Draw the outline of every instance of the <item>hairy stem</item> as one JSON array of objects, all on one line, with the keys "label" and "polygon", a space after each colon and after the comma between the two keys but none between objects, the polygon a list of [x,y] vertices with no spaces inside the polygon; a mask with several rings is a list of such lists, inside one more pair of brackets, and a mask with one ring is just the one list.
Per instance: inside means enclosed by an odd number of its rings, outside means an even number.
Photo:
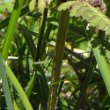
[{"label": "hairy stem", "polygon": [[56,44],[56,48],[55,52],[56,52],[55,54],[54,65],[52,77],[52,84],[53,84],[51,88],[51,92],[50,95],[51,93],[50,102],[49,110],[55,110],[57,96],[58,90],[58,85],[60,84],[56,83],[58,84],[54,84],[59,81],[60,77],[61,67],[63,57],[63,53],[65,41],[67,33],[68,26],[69,16],[69,12],[67,11],[62,11],[60,17],[59,26],[57,39]]}]

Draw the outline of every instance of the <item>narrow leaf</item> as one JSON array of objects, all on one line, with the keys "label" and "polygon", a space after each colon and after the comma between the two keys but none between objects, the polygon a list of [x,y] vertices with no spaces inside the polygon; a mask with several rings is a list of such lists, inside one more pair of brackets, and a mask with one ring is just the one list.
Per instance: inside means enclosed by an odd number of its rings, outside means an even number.
[{"label": "narrow leaf", "polygon": [[3,88],[6,101],[8,109],[9,110],[15,110],[13,109],[13,105],[12,101],[9,87],[7,78],[6,73],[6,72],[2,59],[0,54],[0,73],[2,77]]},{"label": "narrow leaf", "polygon": [[5,66],[7,75],[9,78],[11,82],[17,91],[26,109],[27,110],[33,110],[33,109],[24,91],[17,79],[11,70],[9,66],[5,63]]}]

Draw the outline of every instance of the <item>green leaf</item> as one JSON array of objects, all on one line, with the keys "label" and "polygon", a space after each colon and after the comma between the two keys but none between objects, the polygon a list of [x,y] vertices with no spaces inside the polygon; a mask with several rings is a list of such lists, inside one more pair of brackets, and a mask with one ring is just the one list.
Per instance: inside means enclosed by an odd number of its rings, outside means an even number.
[{"label": "green leaf", "polygon": [[13,105],[10,92],[9,87],[8,80],[7,79],[6,72],[2,59],[1,54],[0,56],[0,73],[2,77],[3,89],[6,101],[8,110],[14,110],[13,107]]},{"label": "green leaf", "polygon": [[44,0],[38,0],[38,10],[41,14],[43,12],[46,7],[46,4]]},{"label": "green leaf", "polygon": [[[26,94],[18,81],[14,74],[11,70],[9,66],[5,63],[4,63],[6,70],[7,75],[9,78],[11,82],[15,88],[19,95],[26,109],[27,110],[33,110],[33,109],[30,102],[29,101]],[[11,108],[11,110],[12,110],[12,109]]]},{"label": "green leaf", "polygon": [[97,46],[99,47],[93,48],[93,52],[97,61],[99,68],[102,74],[102,76],[103,78],[108,91],[110,97],[110,65],[105,58],[101,53],[100,50],[101,46]]},{"label": "green leaf", "polygon": [[58,11],[64,11],[71,8],[71,6],[73,6],[75,2],[73,1],[68,1],[70,2],[63,3],[58,7]]},{"label": "green leaf", "polygon": [[36,0],[31,0],[30,4],[29,5],[29,9],[31,12],[34,11],[36,3]]},{"label": "green leaf", "polygon": [[[26,89],[25,89],[27,97],[29,97],[32,91],[34,85],[36,73],[35,75],[34,73],[27,85]],[[23,107],[22,100],[20,98],[18,101],[18,105],[21,105],[19,106],[20,110],[24,110],[24,105]]]},{"label": "green leaf", "polygon": [[[70,2],[63,3],[59,6],[58,10],[61,11],[68,9],[69,9],[70,15],[70,17],[74,17],[73,16],[77,17],[81,17],[84,19],[82,20],[87,20],[88,23],[89,21],[89,25],[93,27],[96,27],[100,30],[102,30],[106,32],[106,35],[110,35],[110,19],[107,17],[100,11],[92,6],[86,2],[72,1],[68,1]],[[71,9],[70,7],[71,5]]]},{"label": "green leaf", "polygon": [[2,53],[2,54],[3,59],[7,60],[6,59],[8,55],[8,53],[10,49],[12,40],[13,40],[15,31],[16,31],[17,22],[21,12],[21,10],[25,0],[19,0],[15,2],[14,8],[12,13],[11,16],[10,20],[6,34],[3,48]]},{"label": "green leaf", "polygon": [[29,97],[33,88],[35,80],[35,78],[36,74],[34,74],[28,83],[28,84],[25,91],[26,91],[27,96]]}]

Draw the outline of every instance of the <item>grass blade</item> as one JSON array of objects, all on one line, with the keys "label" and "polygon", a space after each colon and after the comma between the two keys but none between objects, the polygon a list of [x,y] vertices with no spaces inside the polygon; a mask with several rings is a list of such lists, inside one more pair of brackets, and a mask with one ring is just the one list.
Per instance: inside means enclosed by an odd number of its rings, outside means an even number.
[{"label": "grass blade", "polygon": [[26,109],[27,110],[33,110],[33,109],[25,93],[20,84],[11,70],[7,64],[5,64],[6,71],[9,78],[11,82],[17,91]]},{"label": "grass blade", "polygon": [[36,74],[34,74],[30,80],[26,88],[26,93],[29,98],[30,95],[34,85],[35,79]]},{"label": "grass blade", "polygon": [[[0,29],[1,29],[8,25],[9,24],[10,16],[8,17],[2,21],[0,23]],[[28,12],[29,10],[27,5],[26,7],[24,7],[21,11],[21,12],[20,16],[22,16]]]},{"label": "grass blade", "polygon": [[0,56],[0,71],[2,78],[3,88],[6,101],[8,109],[9,110],[14,110],[13,107],[12,99],[11,96],[9,87],[8,83],[5,69],[2,59],[1,54]]},{"label": "grass blade", "polygon": [[2,52],[2,56],[4,60],[5,58],[5,61],[8,55],[9,50],[11,46],[11,41],[12,41],[14,37],[13,38],[15,31],[18,19],[19,18],[22,7],[25,0],[17,0],[15,3],[14,7],[10,20],[7,31],[5,38],[4,44]]}]

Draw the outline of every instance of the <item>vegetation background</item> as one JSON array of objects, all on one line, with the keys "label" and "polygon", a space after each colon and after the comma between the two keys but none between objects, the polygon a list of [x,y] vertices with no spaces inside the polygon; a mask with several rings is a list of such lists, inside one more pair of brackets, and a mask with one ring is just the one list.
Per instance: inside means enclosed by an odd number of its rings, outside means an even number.
[{"label": "vegetation background", "polygon": [[0,110],[110,110],[110,55],[110,0],[73,0],[69,1],[63,0],[10,0],[0,0]]}]

